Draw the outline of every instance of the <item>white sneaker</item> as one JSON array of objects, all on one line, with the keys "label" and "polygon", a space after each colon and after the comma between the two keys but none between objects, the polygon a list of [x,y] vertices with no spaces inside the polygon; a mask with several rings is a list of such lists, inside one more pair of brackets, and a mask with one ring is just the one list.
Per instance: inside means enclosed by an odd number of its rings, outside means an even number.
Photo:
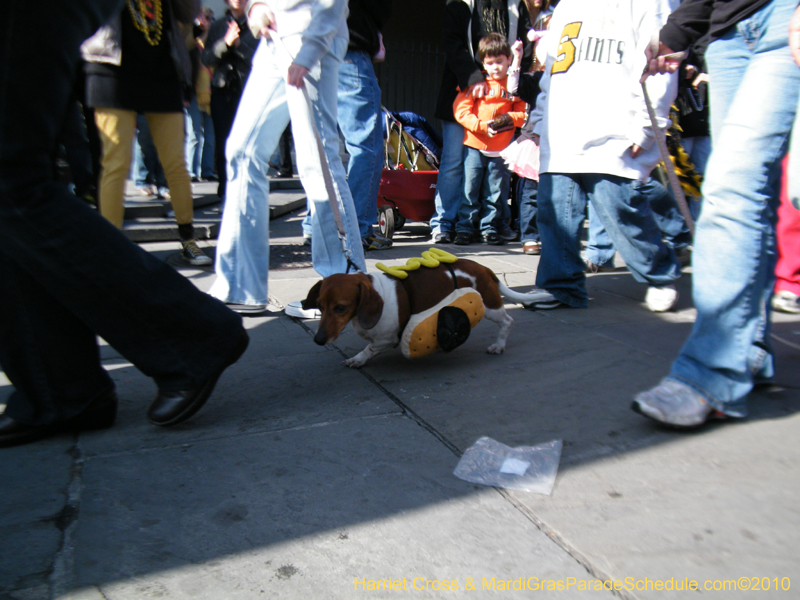
[{"label": "white sneaker", "polygon": [[289,303],[284,310],[285,314],[292,317],[306,319],[317,319],[321,317],[321,312],[317,309],[303,309],[301,301],[295,301]]},{"label": "white sneaker", "polygon": [[554,297],[552,294],[543,289],[537,289],[537,290],[525,293],[525,300],[521,302],[524,307],[529,310],[551,310],[565,305]]},{"label": "white sneaker", "polygon": [[724,414],[714,410],[699,393],[689,386],[677,380],[670,378],[664,378],[656,387],[635,396],[632,407],[634,411],[660,422],[677,427],[686,428],[696,427],[703,424],[710,418],[724,418]]},{"label": "white sneaker", "polygon": [[669,285],[659,287],[653,286],[649,287],[645,298],[645,302],[648,308],[653,312],[664,312],[668,311],[674,307],[678,300],[679,294],[674,284],[667,284]]},{"label": "white sneaker", "polygon": [[783,290],[776,293],[772,298],[771,305],[774,310],[785,313],[796,314],[800,313],[800,297],[792,292],[785,290]]}]

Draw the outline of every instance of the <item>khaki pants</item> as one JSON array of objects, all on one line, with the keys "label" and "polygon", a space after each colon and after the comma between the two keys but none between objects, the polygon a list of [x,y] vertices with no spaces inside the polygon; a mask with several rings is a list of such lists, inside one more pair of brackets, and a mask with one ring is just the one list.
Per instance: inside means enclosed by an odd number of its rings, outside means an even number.
[{"label": "khaki pants", "polygon": [[[124,217],[124,206],[125,184],[130,169],[136,125],[136,112],[114,109],[98,108],[94,112],[102,143],[102,172],[99,194],[100,213],[118,228],[122,228]],[[162,164],[170,191],[172,205],[179,225],[193,223],[193,200],[190,177],[187,170],[184,153],[185,143],[184,116],[182,112],[170,113],[149,113],[145,114],[159,158]]]}]

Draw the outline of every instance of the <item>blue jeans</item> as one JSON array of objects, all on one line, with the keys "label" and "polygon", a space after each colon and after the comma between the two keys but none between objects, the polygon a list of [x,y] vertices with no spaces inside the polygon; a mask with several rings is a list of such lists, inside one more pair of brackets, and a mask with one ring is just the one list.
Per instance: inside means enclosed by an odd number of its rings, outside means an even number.
[{"label": "blue jeans", "polygon": [[214,146],[213,125],[210,114],[200,110],[196,97],[193,97],[189,107],[185,109],[186,121],[186,147],[185,152],[188,172],[191,177],[200,179],[212,175],[214,171]]},{"label": "blue jeans", "polygon": [[460,206],[465,201],[464,182],[464,162],[467,148],[463,145],[464,135],[464,128],[459,123],[442,121],[443,147],[437,181],[437,188],[435,196],[435,213],[429,222],[433,234],[444,232],[454,232]]},{"label": "blue jeans", "polygon": [[501,203],[507,204],[509,192],[510,173],[502,157],[488,157],[476,149],[467,146],[464,168],[464,184],[465,199],[458,212],[458,220],[456,224],[456,232],[473,234],[477,230],[482,233],[497,232],[497,220],[505,214]]},{"label": "blue jeans", "polygon": [[[333,38],[329,50],[307,76],[305,84],[313,103],[313,116],[301,89],[286,85],[284,75],[291,59],[273,42],[262,41],[255,54],[251,73],[246,84],[227,143],[228,173],[225,203],[216,254],[216,279],[210,291],[213,296],[230,303],[257,305],[268,303],[269,237],[269,195],[268,162],[291,118],[298,172],[310,204],[313,241],[312,260],[315,269],[322,277],[348,271],[348,265],[337,230],[329,201],[312,120],[321,136],[345,230],[348,250],[356,267],[366,273],[366,266],[355,209],[340,156],[337,123],[338,71],[347,48],[347,39]],[[289,52],[296,53],[302,43],[301,35],[285,37],[284,42]]]},{"label": "blue jeans", "polygon": [[586,260],[596,265],[610,268],[614,268],[614,259],[616,252],[614,245],[605,229],[592,204],[588,203],[588,227],[586,253]]},{"label": "blue jeans", "polygon": [[537,221],[538,204],[537,200],[538,192],[538,181],[521,177],[518,179],[517,195],[519,206],[520,220],[521,242],[536,241],[540,239]]},{"label": "blue jeans", "polygon": [[580,234],[586,212],[586,203],[590,201],[634,278],[654,286],[663,286],[674,282],[681,274],[680,266],[673,250],[663,242],[647,199],[641,190],[643,184],[638,181],[604,174],[563,174],[545,173],[540,176],[538,220],[542,245],[542,251],[535,284],[551,293],[560,301],[572,307],[588,307],[588,297],[585,287],[584,263],[580,256]]},{"label": "blue jeans", "polygon": [[[682,248],[692,243],[691,235],[684,218],[671,191],[654,178],[650,178],[639,187],[640,191],[648,200],[657,224],[667,242],[674,248]],[[594,209],[590,203],[588,213],[589,223],[586,259],[594,264],[611,267],[614,263],[615,247]]]},{"label": "blue jeans", "polygon": [[148,184],[154,184],[162,191],[168,188],[166,177],[162,166],[145,116],[140,114],[137,118],[137,133],[133,167],[133,177],[136,187],[143,187]]},{"label": "blue jeans", "polygon": [[232,350],[242,326],[240,317],[201,291],[165,263],[142,250],[53,177],[52,156],[77,67],[80,44],[123,4],[96,0],[44,0],[36,4],[23,0],[9,0],[4,7],[14,18],[0,20],[0,39],[38,40],[36,53],[19,44],[0,44],[0,81],[15,83],[0,86],[0,364],[14,386],[5,413],[23,424],[39,426],[64,420],[79,414],[93,399],[114,385],[100,363],[98,335],[164,390],[177,391],[196,385],[217,369]]},{"label": "blue jeans", "polygon": [[788,24],[797,4],[796,0],[774,0],[753,15],[740,22],[723,37],[711,43],[705,55],[713,84],[710,88],[712,150],[703,187],[703,205],[696,229],[693,258],[693,299],[698,314],[692,331],[669,374],[693,387],[716,409],[737,418],[747,414],[746,396],[752,388],[755,377],[763,378],[772,376],[772,354],[769,342],[770,317],[769,302],[774,285],[775,249],[775,211],[778,205],[782,159],[786,152],[800,94],[800,70],[793,61],[788,46]]},{"label": "blue jeans", "polygon": [[216,144],[213,120],[209,112],[199,111],[203,122],[203,148],[201,158],[201,177],[206,179],[211,177],[216,174],[215,165],[215,148]]},{"label": "blue jeans", "polygon": [[342,132],[347,150],[350,156],[347,171],[347,179],[356,209],[361,237],[374,233],[371,226],[377,222],[377,198],[384,158],[383,133],[381,118],[381,92],[369,54],[358,51],[348,51],[339,69],[338,92],[338,124]]}]

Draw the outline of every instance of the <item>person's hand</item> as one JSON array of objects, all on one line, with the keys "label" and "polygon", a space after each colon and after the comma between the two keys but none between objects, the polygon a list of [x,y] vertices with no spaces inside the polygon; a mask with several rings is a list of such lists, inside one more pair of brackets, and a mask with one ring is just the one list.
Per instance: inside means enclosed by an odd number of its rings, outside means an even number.
[{"label": "person's hand", "polygon": [[643,74],[640,80],[643,83],[649,75],[668,73],[673,73],[679,68],[680,64],[687,56],[687,52],[675,52],[667,46],[654,38],[645,50],[645,55],[647,63]]},{"label": "person's hand", "polygon": [[309,71],[306,67],[293,63],[289,67],[286,80],[288,84],[298,88],[301,88],[304,84],[304,80]]},{"label": "person's hand", "polygon": [[274,23],[275,21],[274,15],[268,6],[264,4],[258,3],[253,5],[248,14],[248,25],[254,37],[262,37],[269,38],[275,29]]},{"label": "person's hand", "polygon": [[790,22],[789,33],[789,46],[793,57],[797,65],[800,66],[800,5],[795,11]]},{"label": "person's hand", "polygon": [[643,151],[643,149],[639,146],[635,144],[634,143],[631,147],[631,157],[633,158],[637,158]]},{"label": "person's hand", "polygon": [[240,41],[239,37],[240,31],[238,24],[235,20],[229,22],[227,30],[224,37],[224,41],[229,48],[239,45]]},{"label": "person's hand", "polygon": [[513,59],[511,67],[513,68],[516,67],[518,68],[521,62],[523,51],[523,44],[522,40],[518,40],[512,45],[511,50]]},{"label": "person's hand", "polygon": [[693,80],[692,85],[695,89],[698,89],[700,85],[709,83],[709,77],[707,73],[701,73]]},{"label": "person's hand", "polygon": [[478,99],[482,98],[487,95],[489,91],[489,87],[487,81],[483,81],[475,84],[470,88],[470,93],[473,99]]}]

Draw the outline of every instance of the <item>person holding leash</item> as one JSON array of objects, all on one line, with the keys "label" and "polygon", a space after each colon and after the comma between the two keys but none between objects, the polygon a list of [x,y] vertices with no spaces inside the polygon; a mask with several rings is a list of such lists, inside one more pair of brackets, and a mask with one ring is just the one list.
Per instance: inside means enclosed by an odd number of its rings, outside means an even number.
[{"label": "person holding leash", "polygon": [[[355,207],[338,151],[337,104],[339,68],[348,48],[347,0],[251,0],[247,7],[248,23],[254,34],[261,39],[227,144],[228,181],[215,265],[217,277],[209,293],[242,314],[260,314],[266,311],[269,261],[269,196],[268,163],[287,124],[291,121],[299,175],[309,200],[312,222],[312,260],[315,270],[322,276],[347,272],[352,266],[365,273],[366,265]],[[346,239],[346,253],[336,227],[331,201],[339,207]],[[328,190],[332,187],[335,197],[329,199]],[[320,153],[320,142],[324,151],[324,161]]]},{"label": "person holding leash", "polygon": [[[716,417],[747,417],[747,396],[757,382],[767,381],[774,375],[773,354],[769,341],[770,315],[769,304],[775,280],[775,214],[779,201],[782,159],[786,155],[800,97],[800,70],[793,60],[793,51],[800,55],[800,11],[797,0],[686,0],[669,18],[653,46],[647,48],[648,74],[676,72],[681,60],[674,52],[686,50],[706,32],[712,37],[705,56],[711,83],[709,90],[712,148],[703,185],[703,207],[696,226],[692,264],[693,301],[697,311],[694,327],[666,377],[658,385],[635,396],[633,410],[662,423],[681,428],[695,428]],[[790,185],[795,172],[789,169]]]}]

